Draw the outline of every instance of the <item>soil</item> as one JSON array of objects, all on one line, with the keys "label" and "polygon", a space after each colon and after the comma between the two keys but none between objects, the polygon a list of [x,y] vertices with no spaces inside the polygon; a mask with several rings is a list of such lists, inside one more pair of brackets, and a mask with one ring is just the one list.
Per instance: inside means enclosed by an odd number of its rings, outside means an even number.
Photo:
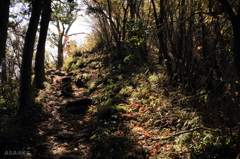
[{"label": "soil", "polygon": [[42,110],[35,117],[35,122],[26,126],[25,134],[17,141],[8,141],[5,145],[4,150],[5,148],[3,159],[21,158],[28,159],[32,158],[37,159],[86,159],[91,158],[89,137],[91,136],[91,130],[89,130],[89,117],[87,112],[88,108],[92,103],[91,97],[87,96],[88,90],[83,87],[77,87],[71,76],[67,72],[53,69],[47,71],[47,77],[51,85],[40,91],[36,100],[43,103]]}]

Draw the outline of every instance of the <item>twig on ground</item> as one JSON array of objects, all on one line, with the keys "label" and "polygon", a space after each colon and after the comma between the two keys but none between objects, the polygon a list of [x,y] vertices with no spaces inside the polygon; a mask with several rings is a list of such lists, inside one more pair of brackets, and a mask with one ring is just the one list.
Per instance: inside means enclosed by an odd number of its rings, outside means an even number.
[{"label": "twig on ground", "polygon": [[186,133],[192,132],[200,129],[212,131],[218,131],[210,128],[202,127],[197,127],[199,128],[189,129],[191,130],[182,131],[178,133],[172,135],[164,138],[159,137],[157,138],[153,138],[153,140],[166,140],[172,138],[172,137],[180,135]]}]

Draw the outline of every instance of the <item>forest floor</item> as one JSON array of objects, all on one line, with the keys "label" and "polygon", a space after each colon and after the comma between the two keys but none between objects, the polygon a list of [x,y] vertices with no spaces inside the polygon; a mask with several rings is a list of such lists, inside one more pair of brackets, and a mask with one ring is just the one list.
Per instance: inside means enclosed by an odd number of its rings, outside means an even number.
[{"label": "forest floor", "polygon": [[[159,66],[154,66],[146,65],[139,67],[131,67],[127,64],[105,64],[106,59],[95,54],[80,54],[70,58],[65,67],[65,71],[53,69],[48,69],[46,72],[48,81],[45,84],[46,88],[39,91],[35,99],[36,105],[36,109],[33,118],[25,128],[20,138],[8,140],[4,146],[4,159],[20,158],[31,159],[86,159],[90,158],[95,159],[151,159],[204,158],[222,158],[226,159],[236,158],[240,150],[237,142],[239,127],[230,127],[228,123],[224,121],[224,112],[220,111],[216,111],[214,107],[208,107],[208,98],[210,98],[206,92],[200,92],[194,95],[184,90],[180,87],[174,87],[169,85],[168,81],[163,68]],[[26,151],[27,155],[17,155],[15,151]]]}]

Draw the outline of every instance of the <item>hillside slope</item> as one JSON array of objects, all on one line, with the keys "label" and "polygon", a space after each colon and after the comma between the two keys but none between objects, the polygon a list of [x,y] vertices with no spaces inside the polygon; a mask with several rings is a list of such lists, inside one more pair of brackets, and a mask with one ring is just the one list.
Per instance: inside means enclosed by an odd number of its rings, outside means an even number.
[{"label": "hillside slope", "polygon": [[75,75],[75,80],[89,90],[90,95],[94,102],[94,106],[88,111],[91,115],[91,129],[94,130],[90,139],[93,143],[91,148],[94,158],[194,158],[236,158],[239,149],[236,142],[237,138],[238,127],[231,127],[223,113],[219,110],[215,110],[215,107],[211,107],[211,104],[217,104],[218,98],[211,96],[203,90],[195,94],[185,89],[179,84],[175,84],[169,83],[167,75],[165,75],[165,68],[154,63],[130,64],[115,60],[113,62],[105,56],[98,53],[88,53],[76,54],[66,63],[66,69]]},{"label": "hillside slope", "polygon": [[[25,127],[20,129],[22,133],[11,135],[10,133],[7,138],[0,140],[1,145],[5,143],[1,152],[2,156],[6,158],[19,158],[34,159],[38,158],[79,159],[129,159],[133,158],[138,159],[168,159],[189,158],[193,159],[220,158],[228,159],[236,158],[240,152],[238,139],[239,133],[239,127],[236,123],[233,127],[230,121],[235,118],[224,115],[232,110],[228,108],[224,110],[216,107],[219,98],[211,96],[206,92],[202,91],[195,93],[185,89],[179,83],[170,83],[163,67],[153,63],[147,63],[129,64],[116,60],[112,62],[105,56],[96,52],[86,52],[82,53],[76,53],[67,59],[63,70],[50,69],[46,70],[47,80],[45,83],[46,88],[38,92],[35,101],[38,104],[34,106],[34,110],[29,110],[31,115]],[[12,150],[21,150],[28,152],[24,155],[15,155],[5,154]],[[17,126],[17,121],[13,125]]]}]

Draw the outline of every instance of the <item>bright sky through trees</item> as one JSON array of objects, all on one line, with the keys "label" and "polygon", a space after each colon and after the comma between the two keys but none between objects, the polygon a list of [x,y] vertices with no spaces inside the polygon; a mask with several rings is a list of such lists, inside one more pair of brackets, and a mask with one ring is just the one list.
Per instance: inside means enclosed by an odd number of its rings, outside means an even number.
[{"label": "bright sky through trees", "polygon": [[[91,28],[87,22],[88,20],[89,22],[88,17],[85,13],[86,8],[83,3],[79,2],[78,4],[79,4],[81,9],[78,13],[78,15],[77,19],[72,25],[68,33],[69,37],[69,40],[67,41],[71,41],[71,40],[75,41],[80,48],[83,48],[83,44],[87,41],[85,41],[85,37],[91,32]],[[52,56],[56,57],[57,55],[57,47],[53,45],[48,41],[46,47],[48,51],[48,52],[52,54],[49,60],[52,61],[54,61],[53,60]],[[49,27],[49,31],[52,31],[56,33],[57,31],[56,27],[50,23]],[[66,55],[64,52],[64,57],[66,57]],[[73,34],[75,35],[72,35]]]},{"label": "bright sky through trees", "polygon": [[80,46],[83,44],[85,40],[85,36],[91,32],[91,28],[90,28],[88,23],[84,22],[87,20],[84,20],[88,18],[86,16],[82,11],[83,15],[82,18],[80,15],[78,18],[73,24],[69,32],[69,35],[77,33],[81,33],[82,32],[87,34],[78,34],[71,37],[70,36],[70,40],[76,40]]},{"label": "bright sky through trees", "polygon": [[[74,40],[77,42],[78,46],[83,47],[83,45],[85,41],[85,36],[91,32],[91,27],[89,27],[89,24],[85,21],[89,21],[88,18],[88,17],[85,13],[86,8],[83,3],[82,4],[80,0],[77,4],[81,5],[81,11],[79,11],[78,15],[79,15],[77,19],[73,24],[70,29],[68,35],[75,34],[77,35],[74,35],[69,37],[69,40]],[[18,3],[20,4],[17,4],[13,7],[10,8],[12,14],[13,13],[23,13],[26,11],[27,11],[28,6],[27,5],[23,3]],[[54,55],[52,56],[56,56],[57,50],[58,49],[54,46],[51,46],[50,42],[48,41],[47,40],[46,47],[47,52],[50,52]],[[21,21],[21,25],[23,26],[27,26],[28,21],[27,21],[21,17],[21,14],[17,14],[17,16],[14,21]],[[50,30],[56,32],[57,32],[55,25],[54,27],[50,22],[49,29]],[[79,33],[87,33],[85,34],[78,34]],[[51,62],[54,59],[50,59]]]}]

